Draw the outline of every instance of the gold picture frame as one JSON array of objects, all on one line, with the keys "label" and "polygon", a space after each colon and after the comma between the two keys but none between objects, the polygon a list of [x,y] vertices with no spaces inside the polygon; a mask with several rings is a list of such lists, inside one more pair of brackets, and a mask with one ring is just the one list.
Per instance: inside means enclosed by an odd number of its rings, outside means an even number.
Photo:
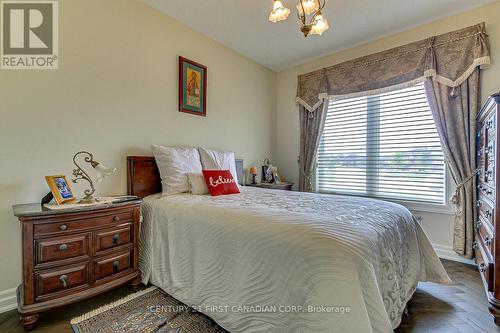
[{"label": "gold picture frame", "polygon": [[76,200],[76,198],[67,179],[65,175],[55,175],[51,176],[46,176],[45,178],[55,200],[58,205],[62,204]]}]

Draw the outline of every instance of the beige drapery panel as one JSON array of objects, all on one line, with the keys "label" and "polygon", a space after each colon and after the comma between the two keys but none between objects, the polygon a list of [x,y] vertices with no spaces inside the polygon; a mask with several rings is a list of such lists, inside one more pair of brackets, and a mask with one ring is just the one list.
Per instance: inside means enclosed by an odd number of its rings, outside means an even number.
[{"label": "beige drapery panel", "polygon": [[301,171],[299,179],[300,189],[304,191],[313,191],[314,187],[310,180],[314,172],[315,157],[318,149],[317,143],[323,129],[325,100],[335,100],[382,93],[409,86],[425,81],[426,91],[442,145],[446,163],[450,169],[457,188],[454,199],[457,211],[454,227],[454,250],[459,254],[468,258],[472,257],[474,207],[475,137],[476,116],[479,104],[479,67],[490,63],[489,45],[484,23],[476,25],[371,55],[356,59],[299,76],[296,100],[300,105],[301,144],[299,162]]},{"label": "beige drapery panel", "polygon": [[299,174],[299,190],[303,192],[316,192],[315,174],[316,160],[317,153],[326,118],[328,105],[328,101],[324,101],[313,114],[301,105],[299,107],[300,133]]},{"label": "beige drapery panel", "polygon": [[362,95],[381,93],[423,82],[425,78],[431,77],[436,81],[452,88],[457,87],[466,81],[477,66],[490,64],[489,47],[484,22],[476,25],[423,40],[318,70],[298,77],[297,102],[309,111],[314,112],[322,103],[325,98],[330,100],[355,97]]},{"label": "beige drapery panel", "polygon": [[455,184],[459,185],[452,199],[457,209],[455,217],[453,237],[453,248],[455,252],[469,259],[473,256],[472,244],[474,240],[475,199],[476,195],[475,178],[476,163],[475,159],[476,137],[476,118],[478,113],[480,101],[479,83],[480,69],[476,67],[472,74],[458,87],[452,88],[440,83],[433,78],[426,79],[425,88],[429,103],[440,139],[446,161],[452,178]]}]

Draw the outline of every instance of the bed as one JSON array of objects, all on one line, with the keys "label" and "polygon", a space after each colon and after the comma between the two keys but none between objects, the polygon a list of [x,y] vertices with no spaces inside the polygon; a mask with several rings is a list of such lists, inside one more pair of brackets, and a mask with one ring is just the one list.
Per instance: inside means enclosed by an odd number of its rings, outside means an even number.
[{"label": "bed", "polygon": [[450,282],[447,275],[423,230],[406,208],[396,204],[373,199],[271,190],[243,187],[240,194],[216,197],[185,194],[162,196],[158,173],[154,159],[149,157],[128,157],[129,194],[144,197],[143,214],[144,219],[140,231],[140,268],[143,283],[153,283],[184,303],[209,316],[230,332],[390,332],[399,325],[406,305],[412,296],[419,281]]}]

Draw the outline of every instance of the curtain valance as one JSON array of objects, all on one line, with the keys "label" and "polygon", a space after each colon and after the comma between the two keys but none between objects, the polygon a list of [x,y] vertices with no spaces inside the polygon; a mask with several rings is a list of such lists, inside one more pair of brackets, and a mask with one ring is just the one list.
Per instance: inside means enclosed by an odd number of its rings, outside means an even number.
[{"label": "curtain valance", "polygon": [[440,83],[453,88],[460,86],[474,71],[476,67],[490,63],[490,56],[488,39],[484,22],[476,25],[377,53],[318,70],[298,77],[297,102],[304,106],[308,111],[313,112],[321,105],[324,99],[337,99],[348,98],[370,94],[377,94],[421,82],[427,77],[432,77]]}]

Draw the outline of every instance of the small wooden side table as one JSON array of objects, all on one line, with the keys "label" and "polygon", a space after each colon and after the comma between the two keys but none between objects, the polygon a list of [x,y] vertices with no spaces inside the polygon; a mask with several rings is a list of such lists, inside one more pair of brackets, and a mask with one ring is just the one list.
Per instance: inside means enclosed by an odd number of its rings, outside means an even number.
[{"label": "small wooden side table", "polygon": [[31,329],[37,320],[39,313],[97,295],[129,282],[134,288],[140,285],[140,273],[138,269],[138,234],[140,219],[140,207],[142,200],[138,198],[127,202],[57,210],[49,210],[39,204],[26,204],[13,206],[14,215],[18,217],[22,229],[23,281],[17,290],[19,318],[26,329]]},{"label": "small wooden side table", "polygon": [[295,183],[286,182],[282,182],[278,184],[274,183],[270,183],[262,182],[261,183],[251,184],[247,184],[246,186],[262,188],[269,189],[283,190],[287,191],[291,191],[294,184]]}]

